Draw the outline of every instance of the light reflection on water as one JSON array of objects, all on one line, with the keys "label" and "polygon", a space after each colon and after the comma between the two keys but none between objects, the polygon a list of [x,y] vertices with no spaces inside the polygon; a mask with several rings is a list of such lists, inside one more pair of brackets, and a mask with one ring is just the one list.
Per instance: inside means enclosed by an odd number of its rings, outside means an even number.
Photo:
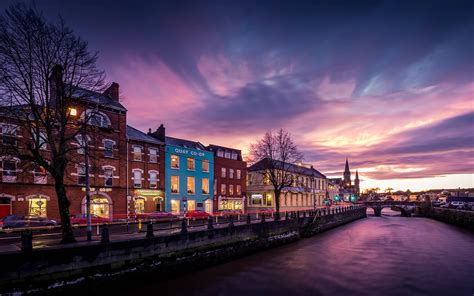
[{"label": "light reflection on water", "polygon": [[270,295],[417,295],[474,295],[474,233],[430,219],[413,217],[407,218],[399,217],[399,213],[384,209],[382,217],[375,217],[369,214],[368,218],[357,221],[298,242],[255,254],[227,263],[184,275],[162,282],[152,274],[145,278],[122,281],[98,288],[95,292],[107,294],[111,292],[120,295],[253,295],[261,294]]}]

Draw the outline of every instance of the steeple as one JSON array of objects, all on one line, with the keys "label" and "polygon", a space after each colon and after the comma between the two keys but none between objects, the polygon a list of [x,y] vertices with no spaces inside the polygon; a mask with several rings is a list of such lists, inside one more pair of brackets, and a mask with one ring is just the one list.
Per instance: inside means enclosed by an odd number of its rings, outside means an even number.
[{"label": "steeple", "polygon": [[345,168],[343,176],[344,178],[344,182],[343,186],[346,188],[350,188],[352,184],[351,183],[351,175],[348,162],[348,159],[346,158]]},{"label": "steeple", "polygon": [[360,182],[357,168],[356,170],[356,174],[354,182],[354,185],[357,196],[361,195],[360,194],[360,188],[359,186]]}]

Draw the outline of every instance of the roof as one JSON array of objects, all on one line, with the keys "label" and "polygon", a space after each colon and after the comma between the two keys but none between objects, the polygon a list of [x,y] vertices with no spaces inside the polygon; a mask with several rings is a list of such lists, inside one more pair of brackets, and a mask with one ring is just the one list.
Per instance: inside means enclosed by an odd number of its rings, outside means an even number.
[{"label": "roof", "polygon": [[202,143],[188,140],[170,137],[167,136],[165,139],[166,145],[178,146],[179,147],[195,149],[200,150],[206,150],[206,148]]},{"label": "roof", "polygon": [[242,160],[241,151],[242,150],[227,147],[216,145],[211,144],[206,147],[207,149],[208,150],[215,153],[216,154],[218,150],[220,150],[234,152],[238,155],[238,160]]},{"label": "roof", "polygon": [[77,87],[72,96],[75,98],[85,101],[93,103],[98,104],[122,111],[127,111],[125,107],[118,101],[107,95],[98,92],[87,90],[83,88]]},{"label": "roof", "polygon": [[164,143],[160,141],[155,138],[148,135],[128,125],[126,126],[127,130],[127,137],[130,141],[131,140],[150,143],[159,145]]},{"label": "roof", "polygon": [[[277,165],[285,166],[289,172],[311,176],[313,176],[322,178],[326,178],[326,176],[317,170],[312,167],[308,168],[309,167],[302,166],[286,163],[276,160],[273,161],[275,161]],[[271,160],[267,158],[265,158],[252,165],[247,169],[250,171],[258,171],[265,170],[266,168],[270,166]]]}]

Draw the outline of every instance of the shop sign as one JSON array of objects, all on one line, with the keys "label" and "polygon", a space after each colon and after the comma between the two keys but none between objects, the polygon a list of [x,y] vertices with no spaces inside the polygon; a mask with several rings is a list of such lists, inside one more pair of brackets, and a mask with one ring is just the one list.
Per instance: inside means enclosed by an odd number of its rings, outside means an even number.
[{"label": "shop sign", "polygon": [[148,189],[150,190],[144,189],[138,189],[140,190],[135,190],[134,193],[135,195],[146,196],[161,196],[163,195],[163,191],[161,190],[154,190]]},{"label": "shop sign", "polygon": [[[101,192],[111,192],[112,190],[112,188],[99,188],[97,189],[93,187],[90,188],[91,193],[92,191]],[[84,191],[85,193],[86,189],[85,186],[84,188],[83,186],[82,191]]]},{"label": "shop sign", "polygon": [[205,153],[203,152],[199,152],[191,150],[189,150],[181,148],[174,148],[174,152],[176,153],[189,155],[194,156],[204,157],[205,155]]}]

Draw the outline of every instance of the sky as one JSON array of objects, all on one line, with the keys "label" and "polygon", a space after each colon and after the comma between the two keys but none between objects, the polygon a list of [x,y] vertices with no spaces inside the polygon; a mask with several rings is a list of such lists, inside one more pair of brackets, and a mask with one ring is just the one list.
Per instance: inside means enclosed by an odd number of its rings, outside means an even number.
[{"label": "sky", "polygon": [[[474,1],[468,1],[237,1],[81,1],[37,0],[36,5],[48,19],[55,20],[60,14],[69,26],[100,54],[99,65],[106,71],[108,80],[120,83],[122,103],[128,110],[128,123],[144,131],[164,123],[168,135],[241,149],[246,154],[251,143],[260,139],[267,130],[287,129],[305,157],[304,161],[331,177],[341,177],[347,156],[353,175],[358,168],[362,189],[371,187],[419,190],[434,188],[474,187]],[[1,1],[2,12],[12,1]]]}]

